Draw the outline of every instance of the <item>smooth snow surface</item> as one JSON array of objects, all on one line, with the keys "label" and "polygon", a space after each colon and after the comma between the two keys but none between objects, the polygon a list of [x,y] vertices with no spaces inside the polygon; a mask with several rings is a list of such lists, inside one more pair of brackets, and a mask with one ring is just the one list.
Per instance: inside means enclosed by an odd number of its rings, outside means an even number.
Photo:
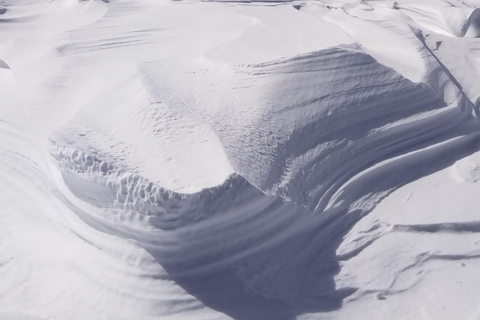
[{"label": "smooth snow surface", "polygon": [[480,319],[480,4],[479,0],[319,1],[146,1],[4,0],[0,8],[0,320],[184,319],[289,320],[299,319]]}]

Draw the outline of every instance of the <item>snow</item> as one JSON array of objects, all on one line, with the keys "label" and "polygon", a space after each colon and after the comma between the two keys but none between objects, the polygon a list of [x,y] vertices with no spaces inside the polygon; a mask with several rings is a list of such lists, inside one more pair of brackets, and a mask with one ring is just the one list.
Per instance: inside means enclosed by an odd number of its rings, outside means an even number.
[{"label": "snow", "polygon": [[0,7],[0,279],[0,319],[225,319],[250,320],[337,319],[479,319],[480,285],[480,81],[480,1],[405,0],[395,1],[204,1],[57,0],[51,1],[5,0]]}]

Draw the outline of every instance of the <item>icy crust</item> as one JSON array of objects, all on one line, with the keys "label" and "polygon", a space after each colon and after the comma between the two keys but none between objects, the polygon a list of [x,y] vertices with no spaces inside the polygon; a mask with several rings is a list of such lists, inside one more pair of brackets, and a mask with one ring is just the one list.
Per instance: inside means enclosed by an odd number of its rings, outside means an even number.
[{"label": "icy crust", "polygon": [[123,170],[114,167],[106,161],[101,160],[97,155],[80,151],[73,148],[61,145],[53,140],[49,140],[50,144],[50,153],[56,161],[59,169],[63,172],[73,172],[84,175],[91,174],[99,174],[103,176],[109,176],[117,174]]},{"label": "icy crust", "polygon": [[49,151],[57,167],[62,173],[65,183],[76,196],[85,202],[109,209],[123,221],[127,219],[127,223],[138,221],[149,222],[156,227],[164,230],[171,229],[197,222],[218,213],[223,208],[232,204],[236,199],[245,197],[250,198],[261,195],[261,191],[253,187],[241,176],[234,174],[227,178],[223,184],[194,193],[179,193],[162,187],[139,174],[133,173],[124,168],[119,167],[99,158],[99,155],[79,150],[67,145],[50,140],[50,146]]}]

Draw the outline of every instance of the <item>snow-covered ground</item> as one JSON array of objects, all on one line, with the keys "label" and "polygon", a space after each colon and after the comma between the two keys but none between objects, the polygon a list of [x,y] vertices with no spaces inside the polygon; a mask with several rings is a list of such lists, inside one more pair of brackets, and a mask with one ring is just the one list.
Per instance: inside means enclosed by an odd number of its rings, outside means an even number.
[{"label": "snow-covered ground", "polygon": [[287,320],[325,319],[480,319],[480,0],[442,0],[236,1],[89,0],[2,0],[0,14],[0,320],[184,319]]}]

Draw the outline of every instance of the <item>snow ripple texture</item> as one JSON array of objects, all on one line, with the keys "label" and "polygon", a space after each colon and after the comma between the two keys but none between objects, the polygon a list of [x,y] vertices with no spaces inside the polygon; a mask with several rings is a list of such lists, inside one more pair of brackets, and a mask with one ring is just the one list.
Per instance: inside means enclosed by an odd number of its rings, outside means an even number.
[{"label": "snow ripple texture", "polygon": [[[7,280],[0,290],[0,318],[11,319],[219,319],[258,320],[395,318],[446,319],[453,314],[465,319],[480,314],[473,297],[479,292],[475,285],[462,289],[445,286],[437,290],[465,294],[464,306],[437,313],[437,304],[419,299],[423,291],[439,286],[436,277],[448,279],[462,268],[473,284],[480,282],[480,223],[478,194],[480,177],[480,88],[474,78],[480,77],[479,13],[478,2],[447,4],[436,0],[419,5],[406,1],[368,1],[330,4],[286,2],[244,3],[96,2],[63,1],[6,3],[0,20],[6,45],[0,52],[1,95],[6,102],[0,113],[1,131],[2,220],[0,276]],[[375,43],[376,32],[398,39],[412,59],[401,60],[398,52],[387,53],[389,44]],[[282,30],[282,17],[290,17],[300,29]],[[458,261],[455,271],[444,275],[445,270]],[[440,292],[431,301],[448,301]],[[459,200],[467,205],[444,205]],[[467,63],[455,62],[455,55]]]}]

